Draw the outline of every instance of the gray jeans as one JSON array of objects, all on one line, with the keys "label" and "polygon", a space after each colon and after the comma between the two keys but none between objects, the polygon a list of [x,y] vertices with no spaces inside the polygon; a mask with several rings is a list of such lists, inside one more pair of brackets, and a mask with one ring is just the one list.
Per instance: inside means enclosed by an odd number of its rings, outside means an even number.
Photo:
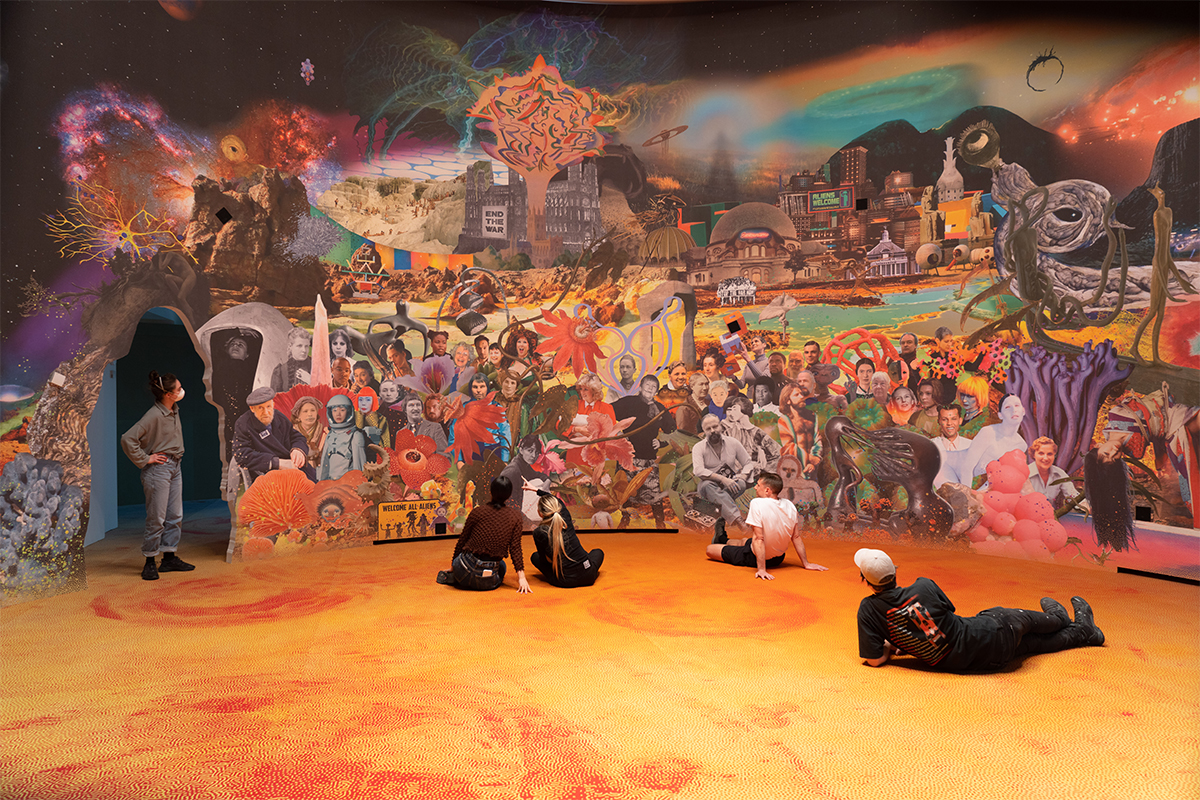
[{"label": "gray jeans", "polygon": [[747,486],[741,481],[737,479],[736,484],[739,488],[735,497],[724,484],[710,479],[701,479],[698,488],[698,493],[700,497],[719,506],[721,510],[721,514],[728,524],[741,520],[741,513],[736,503],[736,498],[746,491]]},{"label": "gray jeans", "polygon": [[181,463],[179,459],[170,457],[163,464],[152,464],[141,470],[141,479],[146,499],[146,521],[142,551],[143,556],[152,557],[164,552],[176,552],[181,539],[181,524],[183,516]]}]

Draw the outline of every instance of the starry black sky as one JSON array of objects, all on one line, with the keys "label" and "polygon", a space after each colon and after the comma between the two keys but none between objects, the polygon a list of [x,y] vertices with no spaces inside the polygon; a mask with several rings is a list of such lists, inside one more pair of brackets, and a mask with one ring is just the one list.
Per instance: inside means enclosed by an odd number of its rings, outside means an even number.
[{"label": "starry black sky", "polygon": [[[7,338],[16,323],[17,288],[32,274],[51,275],[61,263],[41,219],[66,207],[57,144],[51,126],[68,94],[109,82],[155,99],[173,120],[191,129],[210,130],[229,122],[255,101],[273,99],[296,102],[329,113],[345,108],[342,68],[348,51],[380,23],[397,15],[461,44],[484,23],[503,15],[545,8],[556,14],[602,16],[605,29],[622,41],[674,52],[674,77],[707,78],[756,75],[825,58],[871,43],[914,41],[935,31],[991,21],[1000,23],[1062,7],[1075,16],[1083,4],[835,2],[809,3],[682,3],[643,5],[400,2],[204,2],[193,20],[177,21],[154,1],[75,3],[27,0],[0,3],[0,217],[3,221],[0,265],[3,275],[0,338]],[[1173,16],[1180,8],[1169,4],[1097,3],[1088,5],[1091,18]],[[307,58],[313,62],[318,76],[310,87],[299,78],[299,66]]]}]

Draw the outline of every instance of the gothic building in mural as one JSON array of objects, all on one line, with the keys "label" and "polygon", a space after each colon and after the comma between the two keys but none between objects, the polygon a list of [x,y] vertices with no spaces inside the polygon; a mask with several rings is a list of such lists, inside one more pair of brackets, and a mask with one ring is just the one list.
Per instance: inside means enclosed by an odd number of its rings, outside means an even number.
[{"label": "gothic building in mural", "polygon": [[[465,221],[457,252],[469,253],[492,247],[502,252],[532,254],[533,248],[527,240],[528,193],[524,179],[511,168],[508,172],[508,185],[495,184],[490,162],[478,162],[467,171]],[[576,253],[601,234],[600,192],[595,161],[588,159],[584,163],[567,167],[548,187],[545,206],[545,230],[547,239],[552,245],[551,259],[566,249]]]}]

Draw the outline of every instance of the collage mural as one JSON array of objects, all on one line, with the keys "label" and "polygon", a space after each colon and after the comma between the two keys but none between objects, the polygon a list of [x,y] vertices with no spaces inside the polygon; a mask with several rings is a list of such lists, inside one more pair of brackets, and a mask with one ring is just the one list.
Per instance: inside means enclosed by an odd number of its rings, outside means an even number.
[{"label": "collage mural", "polygon": [[409,538],[452,537],[498,475],[520,487],[511,502],[536,521],[537,489],[557,493],[582,528],[711,530],[719,518],[739,529],[760,472],[778,473],[813,537],[895,541],[1110,567],[1132,554],[1176,568],[1191,552],[1145,532],[1200,528],[1200,259],[1200,45],[1195,4],[1051,4],[999,10],[988,24],[948,4],[573,6],[474,4],[7,3],[4,9],[3,349],[0,434],[0,583],[6,602],[82,587],[91,473],[87,428],[106,366],[128,352],[140,318],[154,307],[176,311],[208,368],[178,408],[208,402],[218,407],[232,560],[268,558]]}]

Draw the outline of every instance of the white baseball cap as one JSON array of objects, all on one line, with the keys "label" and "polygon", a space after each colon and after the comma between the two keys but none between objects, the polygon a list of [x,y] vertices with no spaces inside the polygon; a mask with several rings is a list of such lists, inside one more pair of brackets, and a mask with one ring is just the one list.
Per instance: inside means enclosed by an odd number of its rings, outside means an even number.
[{"label": "white baseball cap", "polygon": [[868,582],[873,585],[880,586],[894,580],[896,570],[894,564],[888,554],[880,550],[864,548],[858,550],[854,556],[854,562]]}]

